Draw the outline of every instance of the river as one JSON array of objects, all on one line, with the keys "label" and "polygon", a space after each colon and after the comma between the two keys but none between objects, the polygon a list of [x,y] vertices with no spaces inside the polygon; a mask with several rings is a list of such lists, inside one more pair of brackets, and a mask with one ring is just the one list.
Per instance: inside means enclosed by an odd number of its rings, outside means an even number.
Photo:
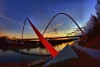
[{"label": "river", "polygon": [[[43,57],[44,56],[39,56],[40,55],[50,55],[48,51],[44,48],[37,47],[39,48],[36,48],[24,49],[18,51],[20,52],[12,50],[8,50],[4,51],[5,50],[0,50],[0,63],[12,63],[25,62],[37,60]],[[71,45],[75,42],[73,41],[71,42],[70,42],[59,44],[53,47],[58,51],[61,51],[67,44]],[[22,52],[23,52],[23,53],[22,54]],[[37,55],[38,55],[38,56],[37,56]]]}]

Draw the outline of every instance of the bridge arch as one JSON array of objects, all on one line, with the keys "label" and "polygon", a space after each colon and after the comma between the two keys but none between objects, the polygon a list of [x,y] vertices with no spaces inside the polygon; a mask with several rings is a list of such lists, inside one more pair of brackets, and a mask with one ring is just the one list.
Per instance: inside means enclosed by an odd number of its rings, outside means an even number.
[{"label": "bridge arch", "polygon": [[83,35],[85,39],[86,37],[86,36],[80,27],[74,19],[69,15],[65,13],[59,13],[55,15],[51,18],[51,19],[43,32],[43,34],[41,35],[43,35],[52,21],[55,17],[61,14],[62,14],[69,17],[76,25],[79,29]]}]

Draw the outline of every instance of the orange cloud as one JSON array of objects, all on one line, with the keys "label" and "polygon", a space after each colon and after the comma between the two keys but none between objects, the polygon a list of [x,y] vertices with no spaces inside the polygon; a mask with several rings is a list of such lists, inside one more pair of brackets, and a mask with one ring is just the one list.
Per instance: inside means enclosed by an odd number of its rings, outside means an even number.
[{"label": "orange cloud", "polygon": [[3,33],[0,32],[0,36],[3,36]]}]

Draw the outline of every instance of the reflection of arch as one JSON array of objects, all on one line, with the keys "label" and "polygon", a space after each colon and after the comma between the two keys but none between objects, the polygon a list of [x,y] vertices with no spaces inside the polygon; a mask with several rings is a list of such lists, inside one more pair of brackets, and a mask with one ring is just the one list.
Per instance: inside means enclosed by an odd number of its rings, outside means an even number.
[{"label": "reflection of arch", "polygon": [[32,53],[25,52],[17,50],[12,50],[15,52],[25,55],[36,56],[50,56],[50,54],[45,55]]},{"label": "reflection of arch", "polygon": [[85,39],[86,37],[86,36],[80,27],[77,23],[72,17],[65,13],[59,13],[53,16],[53,17],[48,24],[45,29],[43,33],[44,34],[50,24],[55,17],[61,14],[68,16],[77,26],[83,35]]}]

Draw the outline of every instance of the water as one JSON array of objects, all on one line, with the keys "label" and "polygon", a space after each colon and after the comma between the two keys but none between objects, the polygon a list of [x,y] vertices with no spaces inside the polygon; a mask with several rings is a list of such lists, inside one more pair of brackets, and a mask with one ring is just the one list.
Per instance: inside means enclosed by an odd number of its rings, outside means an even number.
[{"label": "water", "polygon": [[[25,62],[37,60],[43,57],[44,56],[35,56],[38,55],[38,54],[43,55],[49,55],[49,52],[44,48],[45,49],[41,48],[43,49],[39,48],[32,48],[28,50],[28,49],[19,50],[19,53],[18,51],[14,51],[10,50],[6,51],[0,50],[0,63],[12,63]],[[71,42],[70,42],[59,44],[53,47],[58,51],[60,51],[68,44],[72,45],[74,42],[75,41]],[[35,55],[33,54],[37,54]],[[22,52],[24,53],[21,53]],[[24,60],[23,61],[23,59],[24,59]]]}]

